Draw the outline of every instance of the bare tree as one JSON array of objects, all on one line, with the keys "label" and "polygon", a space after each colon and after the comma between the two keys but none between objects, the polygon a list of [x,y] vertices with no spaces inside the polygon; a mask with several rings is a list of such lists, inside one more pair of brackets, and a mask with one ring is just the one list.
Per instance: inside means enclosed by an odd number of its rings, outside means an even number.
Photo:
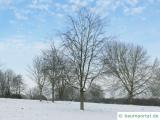
[{"label": "bare tree", "polygon": [[11,89],[13,81],[13,79],[15,75],[15,73],[11,70],[9,69],[5,71],[4,75],[6,83],[5,95],[10,96],[11,94]]},{"label": "bare tree", "polygon": [[65,92],[67,86],[68,88],[69,83],[68,85],[67,73],[68,75],[67,71],[67,67],[65,63],[64,64],[65,60],[64,62],[63,57],[61,57],[61,60],[63,60],[59,63],[62,63],[58,65],[61,65],[61,69],[59,69],[60,73],[57,81],[56,88],[58,95],[58,99],[63,100],[64,100],[65,94],[64,96]]},{"label": "bare tree", "polygon": [[106,44],[104,52],[104,56],[103,60],[105,67],[105,71],[106,73],[111,75],[114,79],[118,79],[120,82],[122,86],[127,92],[129,101],[132,102],[133,97],[134,97],[143,93],[145,93],[149,86],[149,81],[152,79],[153,75],[153,71],[155,67],[155,62],[152,66],[149,62],[149,56],[148,58],[147,53],[142,47],[138,46],[135,46],[131,44],[126,44],[121,42],[111,41],[110,41],[106,43]]},{"label": "bare tree", "polygon": [[60,56],[60,52],[58,50],[55,46],[54,43],[52,43],[50,49],[49,49],[45,51],[43,51],[43,58],[45,62],[45,71],[47,74],[47,75],[52,87],[52,102],[54,102],[55,98],[55,89],[57,82],[61,79],[63,79],[63,75],[65,75],[63,73],[64,69],[62,57]]},{"label": "bare tree", "polygon": [[59,58],[59,62],[58,67],[59,65],[59,71],[58,69],[59,73],[59,76],[57,77],[56,90],[58,99],[59,99],[63,100],[68,98],[66,97],[70,95],[66,95],[69,94],[65,91],[67,90],[75,90],[71,88],[73,87],[73,83],[72,85],[73,78],[74,78],[72,73],[71,70],[72,68],[70,62],[66,56],[65,58],[65,54],[64,56],[63,51],[59,51],[59,56],[58,54]]},{"label": "bare tree", "polygon": [[[31,78],[34,80],[35,80],[36,83],[39,90],[39,96],[41,96],[43,95],[43,89],[46,82],[47,76],[47,74],[45,70],[45,65],[43,59],[41,57],[37,57],[33,60],[33,64],[32,67],[29,67],[29,73],[31,74]],[[38,97],[40,98],[42,97]],[[41,99],[40,100],[41,102]]]},{"label": "bare tree", "polygon": [[80,91],[80,109],[84,111],[84,95],[85,89],[92,84],[92,81],[96,79],[100,73],[100,66],[98,65],[101,49],[103,45],[103,41],[107,38],[104,37],[104,26],[102,19],[98,16],[88,10],[84,9],[82,9],[74,16],[69,16],[69,20],[68,26],[65,32],[62,33],[62,37],[64,44],[65,48],[65,52],[71,62],[71,66],[73,67],[73,73],[75,76],[75,83],[77,83],[79,91]]},{"label": "bare tree", "polygon": [[18,94],[20,95],[22,91],[23,89],[24,91],[24,84],[22,78],[22,76],[20,75],[16,75],[13,71],[8,69],[9,70],[7,70],[4,72],[0,71],[0,90],[1,94],[3,97],[8,96],[8,97],[12,95],[13,94]]},{"label": "bare tree", "polygon": [[[151,84],[150,84],[150,91],[151,91],[151,94],[153,97],[159,97],[160,96],[160,89],[159,88],[160,88],[160,67],[159,64],[157,65],[157,69],[154,72],[153,74],[154,74],[154,76],[151,82]],[[157,60],[158,61],[158,59]],[[158,63],[159,63],[159,62]]]},{"label": "bare tree", "polygon": [[19,94],[19,96],[24,89],[24,85],[23,80],[21,75],[17,75],[13,78],[12,89],[12,93],[14,91],[15,94]]},{"label": "bare tree", "polygon": [[0,91],[2,96],[4,96],[5,95],[6,83],[5,79],[4,74],[1,70],[0,73]]}]

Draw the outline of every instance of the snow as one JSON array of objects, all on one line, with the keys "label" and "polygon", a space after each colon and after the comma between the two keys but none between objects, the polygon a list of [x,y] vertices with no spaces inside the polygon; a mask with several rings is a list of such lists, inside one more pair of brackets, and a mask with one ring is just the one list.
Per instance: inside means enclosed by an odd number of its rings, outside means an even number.
[{"label": "snow", "polygon": [[105,104],[89,103],[85,103],[85,110],[80,112],[79,107],[79,103],[77,102],[67,102],[57,101],[54,103],[46,101],[42,101],[42,102],[34,100],[25,100],[9,99],[5,99],[1,98],[0,101],[0,120],[117,120],[117,112],[156,112],[160,111],[160,107],[144,106],[122,105]]}]

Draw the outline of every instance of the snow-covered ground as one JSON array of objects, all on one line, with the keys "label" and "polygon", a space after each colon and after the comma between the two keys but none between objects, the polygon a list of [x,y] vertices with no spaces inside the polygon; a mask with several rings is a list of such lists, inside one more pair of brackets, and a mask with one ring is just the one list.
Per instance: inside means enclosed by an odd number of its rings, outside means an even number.
[{"label": "snow-covered ground", "polygon": [[158,112],[160,111],[160,107],[139,106],[125,105],[121,105],[103,104],[89,103],[85,103],[85,111],[80,111],[79,108],[79,103],[77,102],[65,102],[57,101],[54,103],[43,101],[43,102],[28,100],[5,99],[4,99],[0,99],[0,120],[116,120],[117,118],[117,112],[140,112],[138,111],[145,112]]}]

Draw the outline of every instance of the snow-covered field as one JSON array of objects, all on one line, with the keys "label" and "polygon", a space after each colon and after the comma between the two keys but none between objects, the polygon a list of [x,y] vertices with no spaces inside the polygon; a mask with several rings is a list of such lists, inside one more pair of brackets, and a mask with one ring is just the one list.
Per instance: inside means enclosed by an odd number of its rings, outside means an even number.
[{"label": "snow-covered field", "polygon": [[57,101],[54,103],[43,101],[43,102],[28,100],[5,99],[4,99],[0,99],[0,120],[116,120],[117,118],[117,112],[133,112],[131,111],[137,112],[141,111],[142,112],[158,112],[160,111],[160,107],[149,107],[141,106],[123,105],[101,104],[91,103],[85,103],[85,111],[80,111],[79,108],[79,103],[77,102],[63,102]]}]

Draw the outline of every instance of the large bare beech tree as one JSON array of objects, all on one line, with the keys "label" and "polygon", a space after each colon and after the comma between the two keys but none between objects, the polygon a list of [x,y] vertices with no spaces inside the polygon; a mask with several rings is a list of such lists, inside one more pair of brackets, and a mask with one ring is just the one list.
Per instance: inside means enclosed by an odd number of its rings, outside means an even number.
[{"label": "large bare beech tree", "polygon": [[112,77],[117,78],[120,82],[122,86],[127,92],[129,101],[132,102],[133,97],[134,97],[145,92],[148,89],[149,85],[149,81],[152,79],[153,75],[153,71],[155,67],[155,64],[151,65],[150,63],[149,65],[149,58],[146,51],[141,47],[139,46],[135,46],[131,44],[126,44],[122,42],[112,41],[108,41],[110,42],[107,42],[105,47],[103,60],[105,67],[106,73],[112,75]]},{"label": "large bare beech tree", "polygon": [[98,64],[99,62],[99,58],[102,46],[103,46],[103,42],[106,38],[104,36],[104,27],[103,20],[98,16],[86,9],[81,9],[80,11],[75,14],[75,16],[69,16],[68,21],[68,25],[66,31],[62,33],[62,36],[65,48],[65,52],[68,56],[72,64],[74,74],[76,75],[75,81],[78,85],[79,90],[80,94],[80,109],[84,111],[84,93],[88,86],[92,85],[92,81],[96,79],[100,73],[100,67]]}]

